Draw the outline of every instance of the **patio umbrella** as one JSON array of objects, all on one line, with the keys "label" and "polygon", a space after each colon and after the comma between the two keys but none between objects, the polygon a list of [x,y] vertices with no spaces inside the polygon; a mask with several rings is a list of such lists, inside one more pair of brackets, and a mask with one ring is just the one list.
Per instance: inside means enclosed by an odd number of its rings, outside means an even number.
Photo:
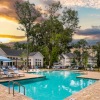
[{"label": "patio umbrella", "polygon": [[11,59],[8,58],[3,56],[0,56],[0,61],[9,62],[11,62]]},{"label": "patio umbrella", "polygon": [[[3,56],[0,56],[0,69],[1,67],[1,61],[6,62],[11,62],[11,59],[8,58]],[[1,69],[0,71],[0,78],[1,76]]]}]

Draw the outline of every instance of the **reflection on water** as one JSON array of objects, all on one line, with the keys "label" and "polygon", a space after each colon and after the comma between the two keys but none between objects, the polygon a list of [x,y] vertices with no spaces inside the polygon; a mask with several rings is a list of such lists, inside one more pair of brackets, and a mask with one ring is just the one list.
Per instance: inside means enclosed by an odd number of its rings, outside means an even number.
[{"label": "reflection on water", "polygon": [[[75,78],[81,74],[78,74],[77,72],[77,74],[73,72],[65,71],[55,71],[49,72],[50,71],[46,72],[38,72],[34,74],[36,74],[45,75],[46,77],[46,79],[39,79],[38,81],[34,81],[34,79],[23,81],[18,81],[25,86],[26,90],[26,95],[30,97],[35,100],[62,100],[68,96],[72,95],[72,94],[77,92],[86,87],[89,85],[93,84],[96,81],[94,80],[89,79]],[[16,85],[15,89],[18,90],[18,88]],[[23,92],[23,90],[21,87],[21,92]]]}]

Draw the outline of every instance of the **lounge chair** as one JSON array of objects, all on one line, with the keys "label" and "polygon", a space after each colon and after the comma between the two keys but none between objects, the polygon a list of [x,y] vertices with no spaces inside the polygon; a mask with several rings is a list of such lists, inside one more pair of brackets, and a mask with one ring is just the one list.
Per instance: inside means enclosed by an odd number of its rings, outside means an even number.
[{"label": "lounge chair", "polygon": [[25,76],[25,74],[21,72],[18,71],[20,70],[13,70],[15,75],[16,74],[19,76]]},{"label": "lounge chair", "polygon": [[19,69],[14,66],[12,66],[13,71],[14,70],[18,70]]},{"label": "lounge chair", "polygon": [[93,71],[95,69],[92,67],[86,69],[89,71]]},{"label": "lounge chair", "polygon": [[92,71],[95,69],[92,67],[89,69]]},{"label": "lounge chair", "polygon": [[0,68],[0,78],[2,78],[4,74],[3,70]]},{"label": "lounge chair", "polygon": [[5,76],[6,75],[8,77],[14,77],[14,74],[9,73],[8,70],[3,70]]},{"label": "lounge chair", "polygon": [[12,70],[12,67],[10,66],[8,66],[8,69]]}]

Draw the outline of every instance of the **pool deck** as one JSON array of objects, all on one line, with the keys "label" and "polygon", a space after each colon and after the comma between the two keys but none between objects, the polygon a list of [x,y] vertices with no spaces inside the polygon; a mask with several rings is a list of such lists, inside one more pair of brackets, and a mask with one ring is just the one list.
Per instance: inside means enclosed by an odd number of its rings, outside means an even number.
[{"label": "pool deck", "polygon": [[17,92],[16,91],[13,97],[13,94],[12,89],[10,92],[12,93],[8,94],[8,88],[2,85],[0,85],[0,100],[33,100],[29,98],[24,95],[21,94]]},{"label": "pool deck", "polygon": [[34,78],[41,78],[46,76],[44,76],[32,74],[23,73],[26,75],[24,76],[16,77],[16,74],[15,77],[10,78],[12,77],[8,78],[10,77],[5,77],[5,76],[2,78],[0,78],[0,82],[7,82],[11,80],[14,80],[12,81],[17,80],[21,80]]},{"label": "pool deck", "polygon": [[86,78],[97,79],[97,80],[100,79],[100,72],[88,71],[83,71],[83,75],[77,77],[80,78]]},{"label": "pool deck", "polygon": [[65,99],[66,100],[100,100],[100,81],[97,82],[87,87],[80,91]]},{"label": "pool deck", "polygon": [[97,79],[99,80],[95,83],[89,86],[74,94],[69,97],[68,97],[64,100],[100,100],[100,72],[84,71],[83,72],[84,74],[80,76],[77,77],[80,78],[86,78]]},{"label": "pool deck", "polygon": [[[78,71],[79,73],[83,73],[82,75],[77,77],[78,78],[85,78],[98,79],[99,81],[98,81],[91,85],[76,93],[67,98],[64,99],[67,100],[100,100],[100,78],[100,72],[90,71],[83,71],[75,70],[76,74]],[[8,88],[2,85],[0,85],[0,100],[31,100],[31,99],[19,93],[15,92],[15,96],[14,97],[12,93],[10,94],[8,94]],[[2,77],[0,80],[0,82],[5,82],[11,80],[20,80],[34,78],[42,78],[43,76],[32,74],[28,74],[26,72],[24,77],[23,77],[6,78],[5,76],[4,80]],[[44,71],[48,71],[48,69],[46,70],[41,70]],[[50,69],[50,71],[54,71],[52,70]]]}]

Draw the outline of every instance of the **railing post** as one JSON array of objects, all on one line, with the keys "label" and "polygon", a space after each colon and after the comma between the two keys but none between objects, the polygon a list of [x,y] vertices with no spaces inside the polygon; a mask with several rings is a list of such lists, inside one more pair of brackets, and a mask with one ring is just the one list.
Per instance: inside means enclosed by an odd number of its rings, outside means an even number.
[{"label": "railing post", "polygon": [[10,81],[8,82],[8,88],[9,86],[8,90],[10,95]]},{"label": "railing post", "polygon": [[19,93],[20,91],[20,84],[19,86]]},{"label": "railing post", "polygon": [[25,86],[24,88],[24,96],[25,94]]},{"label": "railing post", "polygon": [[9,86],[8,91],[10,95],[10,82],[14,83],[13,84],[13,97],[14,95],[14,84],[18,85],[19,87],[19,94],[20,92],[20,87],[22,86],[24,90],[24,96],[25,94],[25,87],[19,83],[18,82],[10,81],[8,83],[8,88]]},{"label": "railing post", "polygon": [[14,95],[14,81],[13,83],[13,97]]}]

